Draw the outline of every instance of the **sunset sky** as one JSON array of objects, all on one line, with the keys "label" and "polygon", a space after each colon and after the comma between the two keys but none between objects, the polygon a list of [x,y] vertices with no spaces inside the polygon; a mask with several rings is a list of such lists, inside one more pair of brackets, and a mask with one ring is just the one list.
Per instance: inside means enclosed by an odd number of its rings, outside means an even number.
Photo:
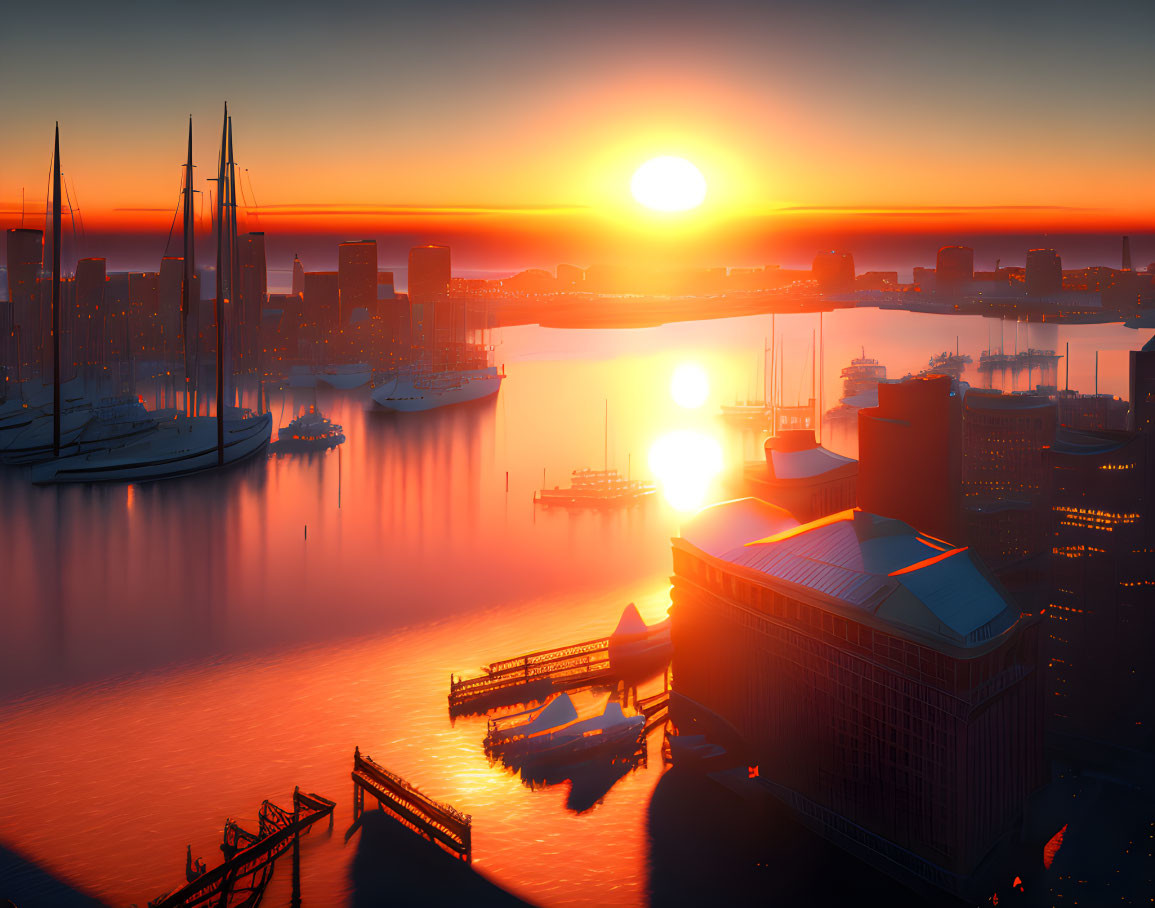
[{"label": "sunset sky", "polygon": [[[54,121],[60,120],[63,167],[90,234],[168,232],[181,175],[187,118],[193,115],[199,184],[213,172],[222,100],[230,103],[246,201],[252,207],[241,229],[450,241],[478,264],[550,265],[559,258],[610,258],[622,248],[691,256],[702,263],[761,264],[802,236],[798,250],[875,235],[1155,231],[1155,119],[1151,114],[1153,3],[750,3],[334,3],[27,3],[6,5],[0,30],[0,226],[19,224],[22,188],[27,212],[43,212]],[[687,157],[702,170],[710,189],[701,209],[681,215],[646,214],[629,195],[629,177],[641,162],[663,153]]]}]

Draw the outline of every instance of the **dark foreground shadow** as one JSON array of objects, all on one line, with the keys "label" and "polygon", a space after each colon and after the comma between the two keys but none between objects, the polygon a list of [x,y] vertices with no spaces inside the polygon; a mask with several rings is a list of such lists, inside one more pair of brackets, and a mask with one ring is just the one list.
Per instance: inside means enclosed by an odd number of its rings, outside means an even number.
[{"label": "dark foreground shadow", "polygon": [[102,908],[103,903],[80,892],[25,857],[0,845],[0,906],[6,906],[6,900],[19,908]]},{"label": "dark foreground shadow", "polygon": [[529,905],[483,877],[466,864],[424,839],[381,811],[367,809],[361,818],[360,835],[350,873],[352,894],[349,903],[352,908],[376,908],[383,905],[444,906],[492,906],[496,908],[525,908]]},{"label": "dark foreground shadow", "polygon": [[863,906],[884,905],[888,908],[910,908],[927,904],[877,871],[848,856],[796,821],[784,807],[752,806],[704,776],[674,768],[665,773],[654,791],[647,819],[650,848],[649,890],[650,906],[750,905]]}]

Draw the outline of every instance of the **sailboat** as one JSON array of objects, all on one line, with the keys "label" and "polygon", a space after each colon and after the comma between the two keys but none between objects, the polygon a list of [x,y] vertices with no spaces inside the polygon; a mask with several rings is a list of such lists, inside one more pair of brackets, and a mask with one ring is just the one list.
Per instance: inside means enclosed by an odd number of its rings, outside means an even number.
[{"label": "sailboat", "polygon": [[[128,482],[172,478],[236,463],[266,448],[271,437],[272,417],[269,411],[258,415],[236,407],[226,406],[224,360],[225,355],[224,306],[239,284],[236,274],[235,164],[233,159],[231,122],[225,106],[218,174],[216,301],[216,367],[217,379],[216,412],[215,416],[190,416],[179,412],[158,421],[156,431],[139,441],[71,457],[62,457],[33,467],[32,480],[37,483],[120,481]],[[191,198],[191,125],[190,121],[190,147],[184,198],[187,207]],[[185,227],[185,256],[191,256],[191,219],[186,208]],[[182,299],[187,299],[188,281]]]}]

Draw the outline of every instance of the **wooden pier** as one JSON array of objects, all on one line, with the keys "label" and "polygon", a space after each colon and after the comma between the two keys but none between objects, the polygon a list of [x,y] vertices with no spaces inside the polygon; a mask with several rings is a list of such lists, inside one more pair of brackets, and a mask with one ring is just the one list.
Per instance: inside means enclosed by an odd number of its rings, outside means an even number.
[{"label": "wooden pier", "polygon": [[366,792],[376,799],[381,807],[409,828],[468,863],[472,861],[471,844],[471,817],[428,797],[400,777],[374,762],[371,758],[362,756],[358,747],[355,751],[352,774],[353,790],[354,824],[359,819],[364,809],[364,799]]},{"label": "wooden pier", "polygon": [[573,689],[616,680],[610,666],[609,637],[604,637],[564,647],[536,652],[489,664],[480,676],[472,678],[458,678],[452,674],[448,699],[450,713],[455,715],[486,710],[493,707],[542,699],[556,691]]},{"label": "wooden pier", "polygon": [[293,846],[293,905],[300,905],[299,858],[299,837],[316,822],[325,816],[331,817],[336,803],[316,794],[304,794],[295,788],[291,813],[265,800],[260,811],[260,835],[246,832],[230,819],[226,824],[222,849],[226,856],[225,862],[211,870],[201,872],[193,866],[190,850],[187,875],[193,878],[184,887],[149,902],[149,908],[194,908],[211,905],[219,907],[258,904],[272,873],[274,862],[288,847]]}]

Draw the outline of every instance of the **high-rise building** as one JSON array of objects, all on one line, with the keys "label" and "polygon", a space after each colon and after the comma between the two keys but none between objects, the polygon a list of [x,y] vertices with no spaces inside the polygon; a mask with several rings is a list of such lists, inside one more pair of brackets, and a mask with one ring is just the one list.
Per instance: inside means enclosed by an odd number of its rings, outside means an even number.
[{"label": "high-rise building", "polygon": [[744,472],[746,489],[753,496],[783,508],[800,521],[805,522],[854,507],[856,503],[857,462],[828,450],[817,443],[813,429],[783,430],[765,442],[765,461],[746,464]]},{"label": "high-rise building", "polygon": [[162,258],[159,276],[159,301],[160,323],[163,347],[167,361],[174,369],[180,354],[182,315],[182,294],[184,279],[184,257],[167,256]]},{"label": "high-rise building", "polygon": [[315,343],[324,343],[336,334],[339,308],[339,285],[337,272],[305,272],[303,282],[302,322],[304,326],[303,339]]},{"label": "high-rise building", "polygon": [[959,538],[961,467],[961,403],[956,385],[949,376],[931,374],[895,383],[883,383],[878,386],[878,407],[859,410],[859,430],[858,505],[864,510],[902,520],[940,538],[954,541]]},{"label": "high-rise building", "polygon": [[105,304],[106,264],[105,258],[85,258],[78,261],[74,281],[76,292],[75,355],[78,365],[90,368],[104,364],[106,351]]},{"label": "high-rise building", "polygon": [[1052,574],[1045,643],[1050,728],[1060,746],[1080,755],[1088,743],[1149,751],[1155,748],[1155,699],[1150,694],[1155,681],[1149,645],[1155,637],[1155,541],[1151,497],[1152,450],[1148,439],[1137,433],[1079,432],[1064,429],[1044,455],[1052,476]]},{"label": "high-rise building", "polygon": [[974,254],[972,248],[963,246],[943,246],[938,251],[936,265],[936,289],[940,292],[958,291],[964,289],[974,278]]},{"label": "high-rise building", "polygon": [[362,240],[341,243],[338,248],[338,263],[340,310],[340,321],[343,326],[347,325],[354,310],[363,308],[370,316],[378,313],[377,298],[378,263],[376,240]]},{"label": "high-rise building", "polygon": [[954,548],[900,521],[854,510],[782,530],[782,520],[759,519],[748,499],[716,506],[690,521],[674,541],[671,622],[673,648],[671,713],[681,732],[701,732],[758,770],[749,774],[797,812],[802,821],[855,856],[923,888],[934,886],[975,901],[984,861],[1016,826],[1028,796],[1044,782],[1042,708],[1038,662],[1039,617],[1023,616],[968,549]]},{"label": "high-rise building", "polygon": [[42,265],[43,245],[43,231],[29,228],[9,228],[6,233],[6,244],[8,289],[15,345],[13,351],[18,358],[22,373],[26,378],[30,370],[38,371],[41,363],[41,340],[44,323],[38,280]]},{"label": "high-rise building", "polygon": [[451,314],[447,310],[448,291],[451,274],[450,250],[448,246],[429,244],[412,248],[409,253],[408,264],[408,293],[410,305],[411,328],[415,333],[414,344],[427,350],[429,356],[434,357],[434,349],[439,344],[438,333],[447,334],[452,322]]},{"label": "high-rise building", "polygon": [[1132,271],[1132,262],[1130,236],[1124,236],[1122,243],[1122,271]]},{"label": "high-rise building", "polygon": [[995,391],[971,389],[963,397],[962,450],[962,487],[966,541],[993,570],[1043,553],[1048,547],[1049,519],[1046,503],[1048,476],[1042,453],[1054,441],[1057,424],[1057,405],[1045,396],[1030,394],[1005,394]]},{"label": "high-rise building", "polygon": [[1138,351],[1132,351],[1129,358],[1130,364],[1130,387],[1131,419],[1130,428],[1151,438],[1155,438],[1155,335]]},{"label": "high-rise building", "polygon": [[855,279],[854,261],[851,253],[832,250],[819,252],[814,258],[812,266],[812,276],[823,292],[841,292],[853,290]]},{"label": "high-rise building", "polygon": [[1032,249],[1027,252],[1025,278],[1027,295],[1039,297],[1055,296],[1061,293],[1063,288],[1063,274],[1060,256],[1053,249]]},{"label": "high-rise building", "polygon": [[304,268],[299,258],[295,253],[292,268],[292,277],[291,292],[296,295],[304,292]]},{"label": "high-rise building", "polygon": [[261,323],[261,314],[267,300],[267,268],[265,238],[264,232],[250,232],[239,236],[238,260],[240,277],[239,306],[234,309],[238,333],[235,349],[240,358],[239,368],[246,371],[256,369],[255,356],[258,348]]}]

